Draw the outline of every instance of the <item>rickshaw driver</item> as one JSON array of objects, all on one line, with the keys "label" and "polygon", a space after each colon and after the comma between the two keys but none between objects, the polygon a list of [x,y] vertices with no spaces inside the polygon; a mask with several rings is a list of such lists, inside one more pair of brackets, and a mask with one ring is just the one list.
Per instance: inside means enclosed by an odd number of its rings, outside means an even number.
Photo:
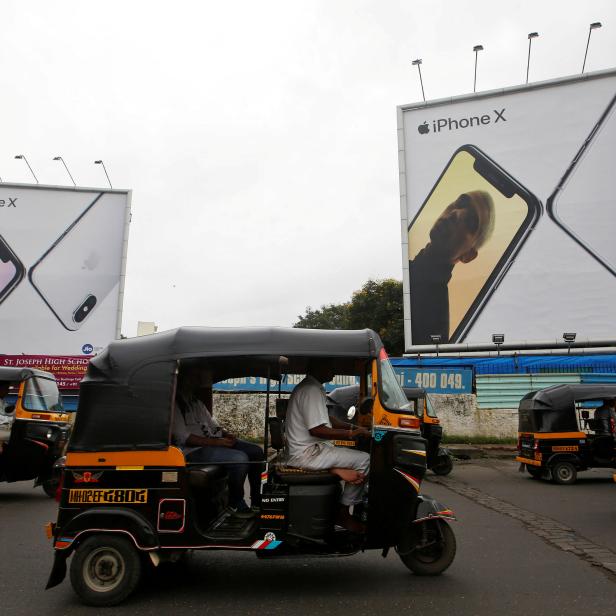
[{"label": "rickshaw driver", "polygon": [[2,451],[5,443],[8,439],[10,435],[11,426],[14,419],[14,413],[12,414],[6,412],[7,404],[6,406],[5,398],[8,394],[10,389],[11,383],[6,381],[0,381],[0,454]]},{"label": "rickshaw driver", "polygon": [[331,380],[334,375],[332,368],[326,363],[311,362],[307,369],[307,375],[294,389],[288,403],[286,423],[286,436],[289,455],[287,465],[313,470],[329,469],[345,480],[337,523],[354,532],[363,532],[363,525],[349,512],[349,507],[361,503],[369,468],[370,458],[368,453],[335,446],[331,441],[338,440],[353,439],[358,436],[371,434],[364,428],[333,428],[328,414],[325,391],[322,384]]},{"label": "rickshaw driver", "polygon": [[[228,473],[229,503],[233,516],[243,518],[252,517],[260,504],[261,474],[264,465],[248,463],[265,460],[263,450],[257,445],[239,439],[222,429],[201,399],[195,395],[197,390],[211,386],[212,380],[211,375],[208,371],[194,367],[179,376],[173,430],[173,442],[183,450],[187,462],[211,464],[224,463]],[[252,510],[244,501],[244,485],[247,475],[249,480]]]},{"label": "rickshaw driver", "polygon": [[600,423],[601,427],[598,433],[606,435],[611,434],[616,438],[615,430],[616,422],[616,401],[612,399],[613,400],[604,400],[602,406],[596,409],[594,413],[594,419]]}]

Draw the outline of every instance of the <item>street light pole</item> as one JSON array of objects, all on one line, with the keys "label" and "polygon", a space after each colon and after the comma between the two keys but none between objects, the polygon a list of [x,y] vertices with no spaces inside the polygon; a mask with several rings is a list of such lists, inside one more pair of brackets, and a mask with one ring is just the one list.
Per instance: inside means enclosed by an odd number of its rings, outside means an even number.
[{"label": "street light pole", "polygon": [[474,79],[473,92],[476,92],[476,84],[477,70],[478,52],[484,49],[485,48],[481,45],[477,45],[473,47],[473,51],[475,52],[475,62]]},{"label": "street light pole", "polygon": [[589,47],[590,38],[593,30],[596,29],[601,28],[602,26],[601,22],[594,22],[590,24],[586,48],[584,58],[582,69],[582,74],[584,73],[587,56],[588,51]]},{"label": "street light pole", "polygon": [[25,161],[29,169],[37,184],[39,183],[38,179],[34,173],[25,155],[21,154],[15,156],[15,159],[21,159]]},{"label": "street light pole", "polygon": [[105,166],[103,160],[97,160],[93,162],[95,163],[93,164],[98,164],[102,165],[103,168],[109,184],[111,189],[112,188],[113,188],[108,174]]},{"label": "street light pole", "polygon": [[532,41],[533,39],[538,37],[540,35],[536,32],[532,32],[528,34],[528,39],[529,43],[528,52],[527,69],[526,74],[526,84],[528,84],[529,78],[529,69],[530,63],[531,49]]},{"label": "street light pole", "polygon": [[424,102],[426,101],[425,96],[423,83],[422,78],[421,69],[420,67],[422,63],[422,59],[417,59],[412,61],[412,65],[413,65],[417,66],[419,74],[420,83],[422,92],[422,97]]},{"label": "street light pole", "polygon": [[68,168],[64,160],[61,156],[57,156],[52,159],[55,161],[61,161],[63,164],[70,178],[74,185],[75,187],[76,185],[76,184],[73,177]]}]

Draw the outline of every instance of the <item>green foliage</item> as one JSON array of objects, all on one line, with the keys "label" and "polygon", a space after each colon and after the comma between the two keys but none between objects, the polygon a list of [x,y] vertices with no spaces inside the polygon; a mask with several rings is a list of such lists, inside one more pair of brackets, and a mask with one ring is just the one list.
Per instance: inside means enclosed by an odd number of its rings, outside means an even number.
[{"label": "green foliage", "polygon": [[359,291],[354,292],[350,302],[325,305],[315,311],[309,306],[305,314],[292,326],[302,328],[339,329],[358,329],[369,328],[375,330],[381,338],[389,354],[393,356],[400,356],[404,351],[403,317],[402,298],[402,282],[392,279],[383,280],[368,280]]}]

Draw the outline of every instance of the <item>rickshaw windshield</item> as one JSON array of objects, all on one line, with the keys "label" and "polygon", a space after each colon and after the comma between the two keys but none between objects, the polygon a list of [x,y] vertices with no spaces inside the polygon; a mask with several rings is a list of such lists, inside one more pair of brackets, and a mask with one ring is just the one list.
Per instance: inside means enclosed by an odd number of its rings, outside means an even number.
[{"label": "rickshaw windshield", "polygon": [[23,408],[29,411],[44,411],[63,412],[62,398],[55,381],[34,376],[26,380],[22,402]]},{"label": "rickshaw windshield", "polygon": [[409,402],[401,387],[389,360],[386,354],[382,351],[380,359],[381,379],[380,387],[381,403],[390,410],[401,411],[407,411],[411,410],[413,406],[412,402]]},{"label": "rickshaw windshield", "polygon": [[426,412],[427,416],[433,418],[437,418],[437,415],[431,400],[431,396],[430,395],[426,395]]}]

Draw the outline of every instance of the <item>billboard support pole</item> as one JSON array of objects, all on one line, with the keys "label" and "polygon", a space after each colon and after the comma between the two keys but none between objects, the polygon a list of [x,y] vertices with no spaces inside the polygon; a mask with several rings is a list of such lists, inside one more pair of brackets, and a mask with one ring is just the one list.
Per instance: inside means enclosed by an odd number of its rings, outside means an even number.
[{"label": "billboard support pole", "polygon": [[602,26],[601,22],[594,22],[590,24],[587,42],[582,69],[582,74],[584,73],[587,56],[591,34],[594,29],[597,29],[602,27]]},{"label": "billboard support pole", "polygon": [[528,52],[527,66],[526,77],[526,84],[528,84],[529,78],[530,57],[531,55],[531,47],[533,38],[536,38],[540,35],[536,32],[532,32],[528,34],[528,39],[529,43]]},{"label": "billboard support pole", "polygon": [[474,77],[473,92],[476,92],[476,84],[477,70],[478,52],[484,49],[482,45],[477,45],[473,47],[473,51],[475,52],[475,58]]}]

